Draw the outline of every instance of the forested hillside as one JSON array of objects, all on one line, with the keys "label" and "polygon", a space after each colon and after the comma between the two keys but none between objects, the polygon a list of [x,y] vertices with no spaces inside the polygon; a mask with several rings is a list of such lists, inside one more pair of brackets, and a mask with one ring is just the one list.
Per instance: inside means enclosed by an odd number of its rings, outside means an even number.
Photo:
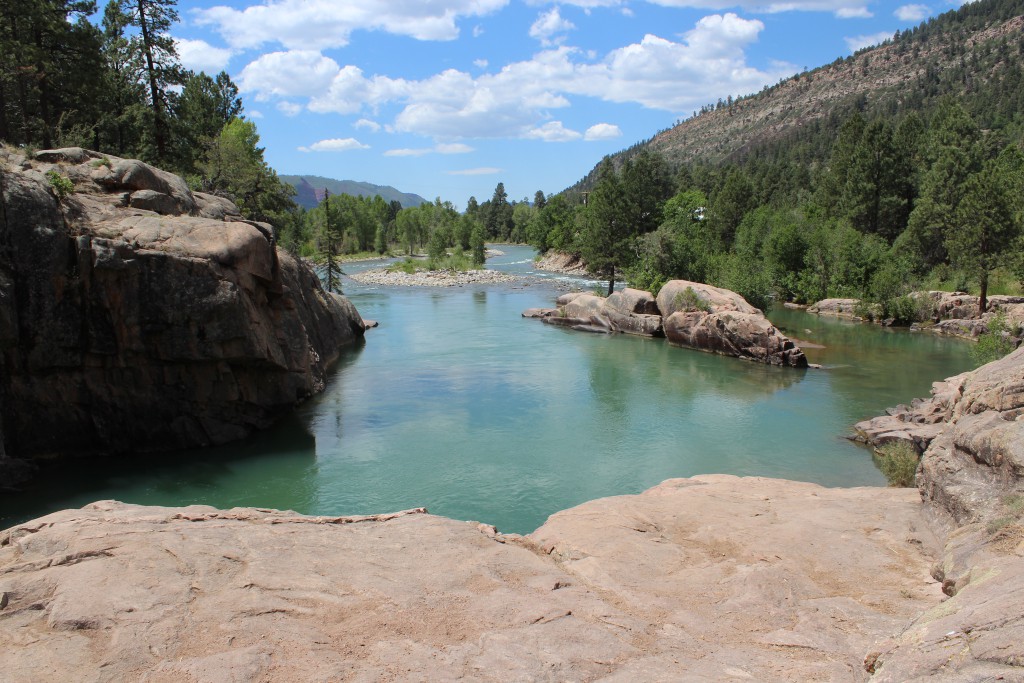
[{"label": "forested hillside", "polygon": [[354,196],[371,198],[380,195],[386,202],[397,201],[405,208],[418,206],[428,201],[418,195],[402,192],[391,186],[383,186],[370,183],[350,180],[340,180],[313,175],[281,175],[279,179],[296,189],[295,202],[306,209],[314,208],[325,197],[325,191],[332,195],[346,194]]},{"label": "forested hillside", "polygon": [[693,118],[605,160],[578,185],[550,199],[529,228],[530,241],[543,250],[553,248],[580,254],[597,273],[652,289],[670,277],[701,281],[735,289],[762,308],[774,300],[812,301],[828,297],[853,297],[879,304],[880,316],[910,322],[923,314],[907,294],[917,288],[968,289],[983,296],[992,291],[1019,293],[1023,276],[1021,236],[1024,213],[1024,156],[1020,150],[1024,121],[1024,1],[980,0],[927,22],[879,46],[794,77],[756,95],[707,106]]}]

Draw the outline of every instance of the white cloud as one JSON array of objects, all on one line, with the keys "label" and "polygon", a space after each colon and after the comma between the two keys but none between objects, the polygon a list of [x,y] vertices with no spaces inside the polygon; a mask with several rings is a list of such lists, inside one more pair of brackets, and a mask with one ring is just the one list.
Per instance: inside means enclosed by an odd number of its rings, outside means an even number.
[{"label": "white cloud", "polygon": [[182,65],[186,68],[193,71],[203,71],[209,74],[214,75],[225,69],[233,54],[232,50],[225,48],[217,48],[202,40],[180,39],[173,39]]},{"label": "white cloud", "polygon": [[597,141],[614,139],[622,136],[621,130],[617,125],[604,123],[592,125],[584,134],[584,139],[588,141]]},{"label": "white cloud", "polygon": [[547,12],[541,13],[529,30],[529,35],[538,40],[545,46],[559,44],[565,40],[565,35],[558,35],[577,28],[572,23],[561,16],[557,6]]},{"label": "white cloud", "polygon": [[262,55],[244,68],[238,79],[239,89],[244,92],[253,92],[257,100],[265,100],[272,96],[287,97],[306,95],[323,90],[332,82],[339,70],[339,65],[333,60],[315,51],[297,50],[286,52],[275,52]]},{"label": "white cloud", "polygon": [[435,150],[439,153],[448,155],[469,153],[475,151],[474,148],[463,143],[443,143],[436,145]]},{"label": "white cloud", "polygon": [[547,142],[562,142],[574,140],[581,138],[582,136],[579,132],[565,128],[561,121],[551,121],[539,127],[529,130],[522,137],[529,139],[538,139]]},{"label": "white cloud", "polygon": [[368,149],[369,146],[361,143],[353,138],[348,138],[340,139],[336,138],[334,139],[327,139],[319,141],[307,147],[299,147],[298,150],[304,152],[339,152],[363,149]]},{"label": "white cloud", "polygon": [[835,11],[835,16],[840,19],[863,18],[871,18],[875,15],[867,8],[862,6],[858,7],[844,7],[840,8]]},{"label": "white cloud", "polygon": [[194,11],[199,26],[211,26],[234,48],[243,49],[278,43],[289,49],[323,49],[347,45],[351,34],[357,30],[379,31],[425,40],[454,40],[459,34],[457,20],[464,17],[483,16],[503,8],[510,0],[427,0],[399,2],[392,0],[362,0],[358,2],[335,2],[328,0],[268,0],[241,10],[226,6],[218,6]]},{"label": "white cloud", "polygon": [[430,148],[406,148],[389,150],[384,152],[384,156],[409,157],[417,157],[434,153],[447,155],[468,153],[474,151],[474,147],[461,143],[440,143]]},{"label": "white cloud", "polygon": [[287,101],[281,101],[276,104],[277,109],[289,117],[297,116],[302,110],[302,106],[298,104]]},{"label": "white cloud", "polygon": [[246,112],[246,117],[252,119],[263,119],[264,117],[263,113],[258,110],[250,110]]},{"label": "white cloud", "polygon": [[762,71],[747,64],[745,49],[757,40],[764,23],[730,14],[705,16],[678,41],[647,34],[640,42],[618,48],[600,58],[564,45],[540,51],[529,60],[508,64],[496,72],[473,75],[453,68],[417,81],[380,75],[367,76],[353,64],[342,67],[316,52],[298,51],[267,54],[243,69],[242,87],[259,98],[307,96],[310,112],[356,114],[366,111],[378,115],[384,106],[398,106],[398,113],[384,127],[390,132],[409,133],[449,140],[496,137],[555,139],[581,134],[553,127],[553,111],[570,106],[570,97],[590,97],[617,103],[637,103],[649,108],[685,114],[717,98],[754,92],[798,70],[794,65],[776,64]]},{"label": "white cloud", "polygon": [[481,25],[477,25],[473,27],[472,34],[474,38],[478,38],[483,35],[485,31]]},{"label": "white cloud", "polygon": [[930,10],[928,6],[921,4],[912,4],[899,7],[894,11],[894,15],[901,21],[919,22],[929,16]]},{"label": "white cloud", "polygon": [[476,66],[481,69],[485,69],[488,67],[489,63],[487,59],[477,59],[472,63]]},{"label": "white cloud", "polygon": [[381,125],[374,121],[367,119],[363,118],[358,120],[353,124],[356,129],[363,128],[370,130],[372,132],[377,132],[381,129]]},{"label": "white cloud", "polygon": [[433,152],[433,148],[418,148],[416,149],[406,148],[386,150],[383,154],[384,156],[393,157],[417,157],[426,155]]},{"label": "white cloud", "polygon": [[478,168],[468,169],[447,172],[448,175],[466,176],[489,175],[495,175],[502,172],[503,169],[492,167],[482,167]]},{"label": "white cloud", "polygon": [[844,39],[850,52],[854,52],[867,47],[877,45],[893,37],[893,32],[887,32],[883,31],[875,34],[846,37]]},{"label": "white cloud", "polygon": [[[831,12],[842,18],[870,16],[867,0],[688,0],[646,0],[651,4],[665,7],[703,9],[719,11],[736,8],[749,12],[760,12],[777,13],[793,11]],[[619,7],[627,17],[631,11],[624,0],[561,0],[560,4],[579,7],[589,12],[591,8],[606,7]],[[528,5],[546,5],[550,0],[528,0]]]}]

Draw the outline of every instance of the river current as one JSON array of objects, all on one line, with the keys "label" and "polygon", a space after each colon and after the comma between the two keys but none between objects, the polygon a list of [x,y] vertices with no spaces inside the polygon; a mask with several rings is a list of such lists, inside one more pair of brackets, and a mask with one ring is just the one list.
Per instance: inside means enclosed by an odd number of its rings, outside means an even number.
[{"label": "river current", "polygon": [[[574,332],[519,317],[524,308],[552,306],[556,295],[571,288],[592,289],[596,283],[549,274],[534,274],[530,248],[499,246],[506,254],[489,260],[488,267],[529,277],[521,283],[436,289],[371,286],[345,280],[344,289],[364,317],[381,322],[358,347],[346,351],[333,370],[326,391],[269,430],[233,446],[124,460],[70,462],[48,472],[25,491],[0,498],[0,528],[63,508],[111,498],[132,503],[177,506],[198,503],[220,507],[255,506],[322,515],[368,514],[424,506],[432,513],[493,524],[505,532],[529,533],[556,511],[598,497],[639,492],[667,478],[712,473],[779,477],[836,486],[885,485],[867,450],[844,439],[854,423],[917,396],[927,396],[932,382],[971,368],[968,342],[812,316],[776,307],[767,316],[789,335],[824,348],[804,348],[809,360],[824,369],[775,368],[674,347],[662,340]],[[348,272],[381,264],[349,264]]]}]

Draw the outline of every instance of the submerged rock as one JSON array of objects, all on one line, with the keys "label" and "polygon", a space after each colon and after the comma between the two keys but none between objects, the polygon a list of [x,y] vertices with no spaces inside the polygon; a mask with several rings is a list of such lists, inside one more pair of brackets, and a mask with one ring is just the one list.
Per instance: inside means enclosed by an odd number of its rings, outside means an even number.
[{"label": "submerged rock", "polygon": [[[5,220],[0,225],[0,346],[5,371],[0,378],[0,421],[6,455],[25,459],[87,453],[136,453],[223,443],[262,428],[303,399],[323,389],[328,365],[364,332],[361,318],[347,299],[324,291],[311,268],[276,249],[270,225],[243,220],[229,200],[206,195],[197,201],[181,178],[139,162],[74,148],[40,153],[35,161],[11,157],[0,172]],[[75,192],[58,201],[41,170],[55,169],[75,181]]]}]

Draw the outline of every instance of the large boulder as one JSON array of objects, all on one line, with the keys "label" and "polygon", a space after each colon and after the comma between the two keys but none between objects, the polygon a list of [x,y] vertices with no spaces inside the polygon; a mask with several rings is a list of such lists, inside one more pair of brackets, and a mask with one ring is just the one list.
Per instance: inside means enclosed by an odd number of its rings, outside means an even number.
[{"label": "large boulder", "polygon": [[569,327],[576,330],[604,333],[623,333],[649,337],[662,336],[662,317],[658,315],[653,294],[628,288],[607,298],[587,293],[571,293],[559,296],[556,309],[531,309],[523,313],[524,317],[540,318],[544,323]]},{"label": "large boulder", "polygon": [[657,296],[657,307],[663,317],[667,318],[677,312],[702,309],[711,312],[735,311],[740,313],[761,314],[760,310],[751,305],[740,295],[732,291],[697,282],[681,280],[673,280],[664,284]]},{"label": "large boulder", "polygon": [[[189,215],[194,204],[182,179],[133,160],[108,159],[95,153],[71,149],[48,152],[44,157],[76,182],[76,192],[59,202],[38,170],[42,162],[21,159],[6,165],[18,171],[1,171],[5,219],[0,225],[0,351],[5,371],[0,377],[0,418],[6,455],[25,459],[87,453],[136,453],[223,443],[267,426],[297,403],[323,388],[328,367],[344,347],[362,337],[362,319],[347,300],[324,291],[310,267],[277,250],[270,226],[246,222],[219,201],[226,221]],[[125,205],[123,188],[160,186],[162,196],[175,198],[180,215],[166,215]]]},{"label": "large boulder", "polygon": [[664,315],[664,334],[670,342],[691,348],[770,364],[802,368],[809,366],[806,357],[793,341],[778,331],[761,312],[735,292],[694,282],[677,280],[666,283],[657,296],[658,307]]}]

